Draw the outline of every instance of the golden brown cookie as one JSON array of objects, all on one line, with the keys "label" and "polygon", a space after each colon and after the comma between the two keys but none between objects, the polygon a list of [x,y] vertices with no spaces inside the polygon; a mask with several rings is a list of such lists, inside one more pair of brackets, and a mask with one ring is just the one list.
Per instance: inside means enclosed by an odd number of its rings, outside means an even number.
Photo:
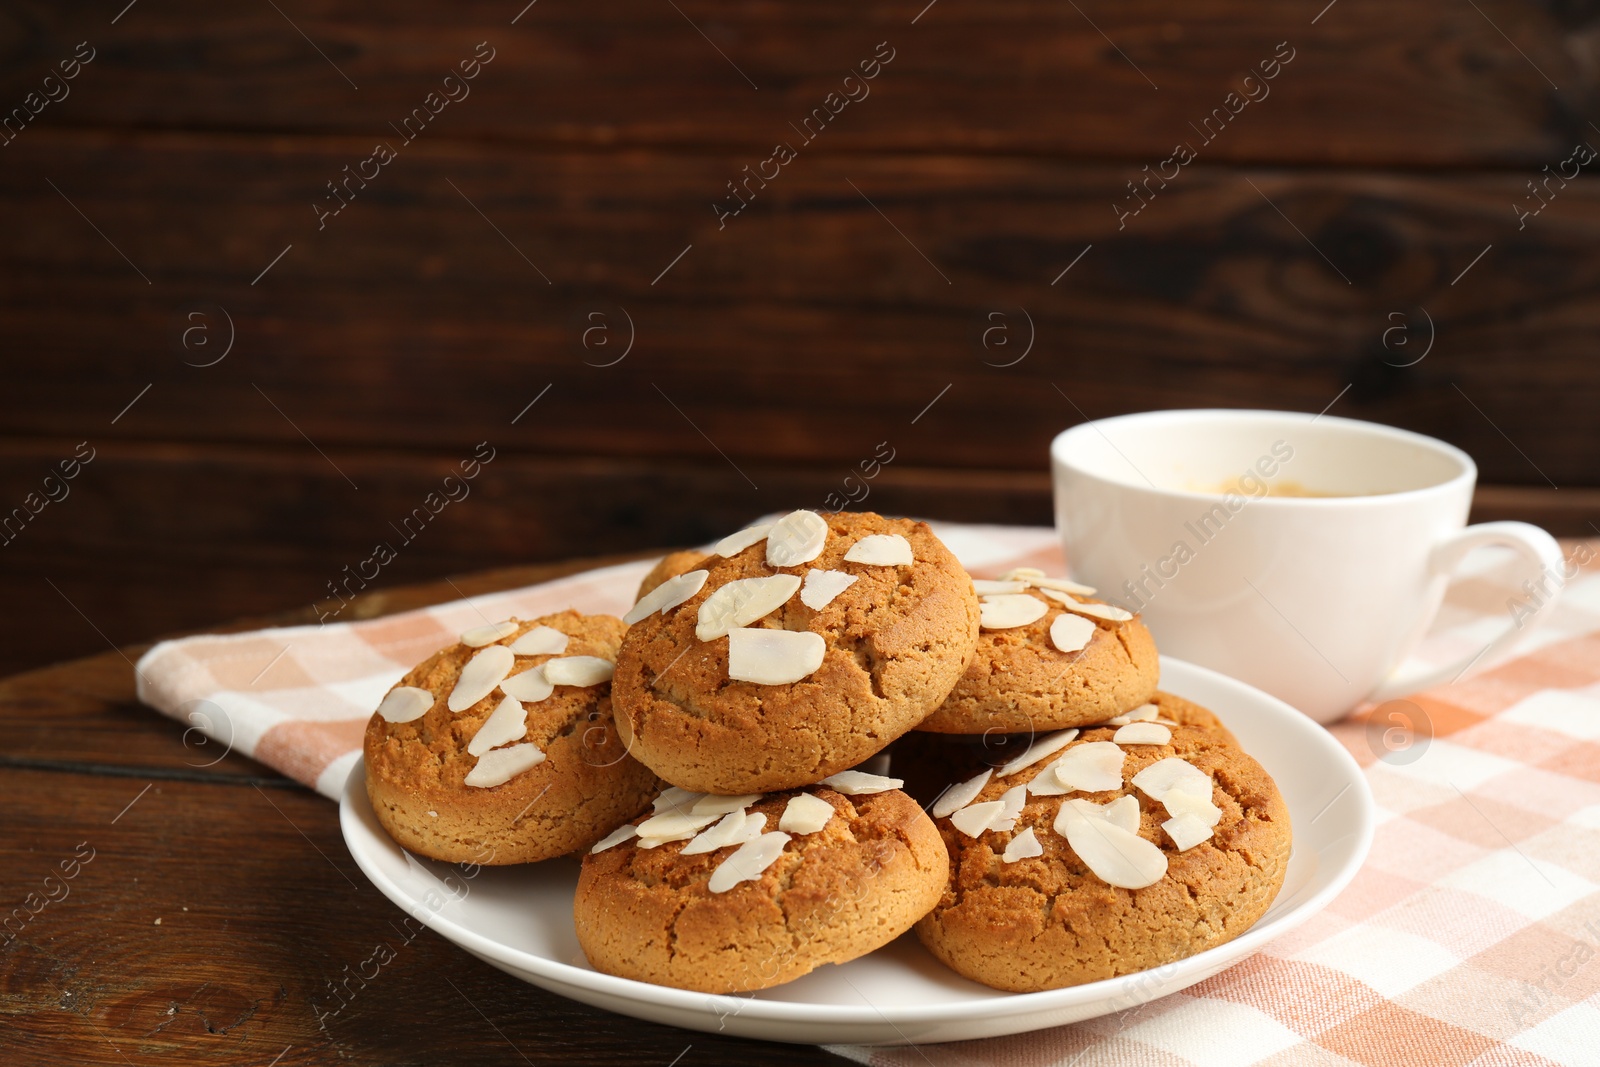
[{"label": "golden brown cookie", "polygon": [[[982,628],[973,660],[946,701],[917,727],[923,731],[954,734],[1017,733],[1054,730],[1096,722],[1149,701],[1159,681],[1159,658],[1153,638],[1138,616],[1125,621],[1088,618],[1068,610],[1059,598],[1039,589],[1027,589],[1013,595],[1030,597],[1046,609],[1034,622],[1002,629]],[[1062,652],[1052,640],[1052,626],[1065,614],[1069,623],[1095,627],[1086,645],[1074,652]],[[1073,599],[1090,604],[1103,603],[1086,596]]]},{"label": "golden brown cookie", "polygon": [[[616,617],[565,612],[526,622],[511,620],[462,635],[478,644],[455,643],[413,668],[388,696],[368,724],[364,740],[367,791],[379,822],[400,845],[434,859],[495,865],[532,862],[586,848],[638,812],[661,786],[655,775],[629,756],[614,726],[608,679],[588,684],[544,684],[527,673],[561,659],[576,683],[606,672],[626,628]],[[468,749],[496,712],[500,717],[485,738],[497,739],[486,760]],[[458,712],[448,706],[454,694],[460,703],[478,689],[484,693]],[[494,779],[516,770],[500,784],[480,786],[468,782]],[[505,686],[525,697],[508,707]],[[501,679],[495,659],[512,664]],[[478,662],[459,691],[465,666]],[[548,651],[520,655],[511,646]],[[539,753],[543,758],[525,769],[515,770]]]},{"label": "golden brown cookie", "polygon": [[[794,531],[816,529],[815,539],[797,536],[756,540],[727,557],[713,556],[701,561],[709,575],[700,591],[664,613],[649,615],[630,627],[619,651],[614,690],[618,725],[633,755],[669,782],[693,790],[731,794],[798,787],[859,764],[914,726],[943,701],[964,669],[977,640],[978,604],[970,579],[926,524],[868,513],[794,514],[783,520]],[[739,659],[748,648],[760,653],[768,642],[781,642],[772,661]],[[725,636],[698,636],[738,622]],[[747,608],[763,614],[754,619],[739,614]]]},{"label": "golden brown cookie", "polygon": [[665,581],[695,568],[705,556],[704,551],[697,549],[688,549],[670,553],[658,561],[642,580],[635,598],[636,602]]},{"label": "golden brown cookie", "polygon": [[[692,838],[642,848],[637,837],[585,857],[574,902],[575,924],[580,945],[595,969],[626,978],[710,993],[744,993],[789,982],[826,963],[842,963],[871,952],[909,929],[938,899],[948,877],[948,860],[937,830],[915,802],[898,790],[850,796],[820,785],[805,792],[833,809],[820,831],[792,834],[760,875],[712,893],[713,875],[744,846],[728,846],[696,855],[683,855]],[[763,833],[777,833],[787,807],[801,792],[772,793],[744,810],[765,817]]]},{"label": "golden brown cookie", "polygon": [[[1022,992],[1056,988],[1128,974],[1192,955],[1238,936],[1262,916],[1281,887],[1291,847],[1289,814],[1273,780],[1204,709],[1162,694],[1159,706],[1172,734],[1168,743],[1122,743],[1123,763],[1119,788],[1041,796],[1036,790],[1062,787],[1053,768],[1076,747],[1112,741],[1117,727],[1087,728],[1069,745],[1005,777],[992,776],[964,807],[936,820],[951,854],[952,877],[938,905],[916,927],[924,946],[958,973],[999,989]],[[1141,888],[1119,888],[1094,870],[1057,827],[1080,833],[1096,825],[1062,819],[1061,808],[1075,800],[1104,805],[1122,798],[1129,825],[1079,842],[1119,849],[1114,861],[1145,863],[1154,851],[1165,869]],[[1168,757],[1210,777],[1209,794],[1218,819],[1209,836],[1180,851],[1173,834],[1180,831],[1170,806],[1191,803],[1171,792],[1164,804],[1133,783],[1134,775]],[[1020,784],[1029,790],[1011,829],[994,828],[986,810],[973,806],[998,801]],[[1114,879],[1124,877],[1101,854],[1093,860]],[[1129,829],[1145,844],[1125,846]],[[975,838],[957,826],[963,821],[980,832]],[[1127,881],[1143,882],[1152,871]],[[1161,792],[1159,778],[1149,788]]]}]

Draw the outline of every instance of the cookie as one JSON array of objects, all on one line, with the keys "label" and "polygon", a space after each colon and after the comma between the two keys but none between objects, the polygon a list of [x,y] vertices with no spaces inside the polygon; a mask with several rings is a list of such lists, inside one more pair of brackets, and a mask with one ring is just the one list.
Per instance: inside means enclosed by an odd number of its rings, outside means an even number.
[{"label": "cookie", "polygon": [[[948,858],[934,824],[908,796],[896,790],[849,796],[823,785],[805,791],[772,793],[748,805],[741,830],[750,841],[686,855],[694,836],[715,832],[736,814],[723,815],[686,838],[644,848],[635,836],[584,858],[574,902],[575,927],[584,954],[597,970],[622,977],[706,993],[739,994],[791,981],[826,963],[842,963],[875,950],[906,931],[936,903],[948,879]],[[686,813],[705,796],[670,790],[679,803],[662,805],[665,814]],[[819,809],[794,819],[786,815],[799,797],[799,807]],[[731,883],[738,874],[754,876]]]},{"label": "cookie", "polygon": [[[1159,661],[1155,643],[1141,620],[1080,592],[1069,593],[1059,588],[1019,587],[1030,581],[1052,581],[1026,572],[1011,582],[977,582],[978,589],[1006,589],[983,597],[985,619],[972,662],[944,703],[918,726],[919,730],[951,734],[1020,733],[1054,730],[1097,722],[1148,701],[1159,681]],[[1081,612],[1097,610],[1114,617],[1099,619]],[[991,611],[997,604],[1009,611]]]},{"label": "cookie", "polygon": [[794,512],[772,527],[729,536],[699,570],[686,573],[682,601],[637,619],[622,642],[613,689],[618,725],[634,756],[670,783],[696,791],[735,794],[800,787],[865,761],[922,720],[945,699],[965,668],[978,637],[978,602],[969,577],[925,523],[864,513]]},{"label": "cookie", "polygon": [[642,580],[635,598],[641,598],[665,581],[694,569],[705,556],[704,551],[697,549],[688,549],[670,553],[658,561]]},{"label": "cookie", "polygon": [[[939,904],[916,926],[918,937],[935,956],[960,974],[998,989],[1021,992],[1058,988],[1137,972],[1185,957],[1235,938],[1262,917],[1282,885],[1291,846],[1289,814],[1273,780],[1203,708],[1162,695],[1159,721],[1084,729],[1070,743],[1003,777],[999,767],[975,793],[970,782],[956,785],[932,808],[951,857],[952,875]],[[1120,730],[1146,736],[1144,741],[1112,741]],[[1052,734],[1039,739],[1050,748]]]},{"label": "cookie", "polygon": [[[569,611],[526,622],[512,620],[466,632],[462,641],[431,656],[404,676],[370,720],[364,738],[367,792],[380,824],[403,847],[438,860],[496,865],[531,862],[586,848],[641,810],[661,785],[655,775],[630,757],[613,724],[609,672],[625,628],[618,618]],[[545,669],[559,670],[563,685],[544,678]]]}]

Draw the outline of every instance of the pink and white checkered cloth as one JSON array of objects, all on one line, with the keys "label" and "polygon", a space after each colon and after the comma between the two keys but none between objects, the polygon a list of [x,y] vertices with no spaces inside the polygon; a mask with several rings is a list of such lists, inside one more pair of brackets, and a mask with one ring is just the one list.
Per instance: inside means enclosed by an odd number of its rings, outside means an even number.
[{"label": "pink and white checkered cloth", "polygon": [[[917,1049],[833,1048],[854,1061],[886,1067],[969,1064],[991,1067],[1189,1067],[1263,1065],[1349,1067],[1600,1064],[1600,565],[1570,580],[1552,617],[1508,662],[1487,666],[1467,680],[1410,698],[1431,720],[1432,741],[1414,762],[1383,758],[1359,716],[1331,728],[1364,768],[1378,804],[1379,826],[1366,866],[1327,910],[1243,962],[1189,989],[1117,1015],[1024,1035]],[[566,609],[621,614],[630,606],[648,560],[373,620],[180,639],[153,647],[137,665],[139,699],[335,799],[356,756],[370,711],[406,670],[474,625]],[[1509,602],[1520,597],[1507,558],[1487,550],[1469,560],[1419,658],[1442,663],[1474,649],[1506,623]],[[1065,568],[1058,543],[1049,529],[935,524],[941,537],[977,577],[1029,563],[1058,574]]]}]

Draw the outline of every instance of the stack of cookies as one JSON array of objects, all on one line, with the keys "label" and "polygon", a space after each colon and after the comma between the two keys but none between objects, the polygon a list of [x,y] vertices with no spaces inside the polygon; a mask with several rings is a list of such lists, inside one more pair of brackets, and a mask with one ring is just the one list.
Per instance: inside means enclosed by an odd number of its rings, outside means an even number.
[{"label": "stack of cookies", "polygon": [[1093,590],[1028,569],[976,583],[926,524],[867,513],[796,513],[729,535],[709,551],[669,555],[645,578],[637,604],[623,619],[570,613],[481,627],[417,667],[384,699],[366,731],[367,788],[380,821],[402,845],[437,859],[516,864],[579,851],[584,857],[573,908],[578,938],[593,967],[618,976],[713,993],[756,991],[868,953],[913,928],[931,953],[959,973],[1002,990],[1043,990],[1156,966],[1234,937],[1261,916],[1281,883],[1289,845],[1288,815],[1273,783],[1208,711],[1159,692],[1156,646],[1136,616],[1092,599]]}]

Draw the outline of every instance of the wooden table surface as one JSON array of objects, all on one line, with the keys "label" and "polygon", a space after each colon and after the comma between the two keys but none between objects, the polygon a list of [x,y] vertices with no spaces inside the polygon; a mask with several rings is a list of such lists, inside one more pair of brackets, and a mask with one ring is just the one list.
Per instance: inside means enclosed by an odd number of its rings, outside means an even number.
[{"label": "wooden table surface", "polygon": [[[401,914],[366,881],[344,849],[334,804],[260,764],[230,752],[136,702],[132,664],[147,646],[133,646],[15,676],[0,683],[0,1008],[0,1063],[269,1065],[459,1063],[516,1064],[815,1064],[843,1062],[813,1047],[757,1043],[641,1022],[585,1006],[516,981],[425,930],[408,941]],[[360,617],[376,616],[453,598],[542,581],[619,558],[506,569],[370,595],[358,603]],[[231,624],[228,629],[314,621],[308,612]]]}]

